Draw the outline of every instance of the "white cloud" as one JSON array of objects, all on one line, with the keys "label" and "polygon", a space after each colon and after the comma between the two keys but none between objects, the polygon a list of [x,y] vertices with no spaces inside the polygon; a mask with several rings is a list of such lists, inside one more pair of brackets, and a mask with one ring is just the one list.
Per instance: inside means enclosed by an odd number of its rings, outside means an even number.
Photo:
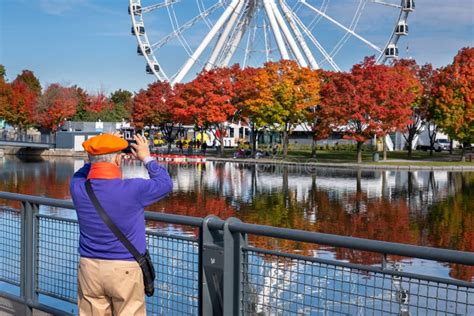
[{"label": "white cloud", "polygon": [[76,6],[84,4],[87,0],[39,0],[39,4],[42,11],[48,14],[55,15],[61,15],[65,12],[69,11],[75,8]]}]

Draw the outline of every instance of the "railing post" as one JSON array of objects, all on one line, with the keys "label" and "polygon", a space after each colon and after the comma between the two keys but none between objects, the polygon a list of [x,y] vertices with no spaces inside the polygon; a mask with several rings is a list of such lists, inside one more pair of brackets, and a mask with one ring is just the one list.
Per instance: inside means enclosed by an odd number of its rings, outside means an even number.
[{"label": "railing post", "polygon": [[[22,213],[21,236],[21,267],[20,294],[23,298],[26,304],[34,304],[38,303],[38,296],[36,292],[36,251],[35,249],[37,241],[37,223],[38,205],[27,202],[22,202]],[[32,315],[32,309],[25,305],[25,310],[26,316]]]},{"label": "railing post", "polygon": [[200,263],[203,265],[200,267],[201,279],[201,311],[201,315],[208,316],[208,315],[217,316],[223,315],[223,285],[224,251],[224,241],[223,232],[220,230],[213,230],[209,228],[209,222],[213,219],[220,220],[218,217],[211,215],[204,218],[200,242]]},{"label": "railing post", "polygon": [[238,219],[232,217],[227,219],[224,228],[224,288],[224,315],[233,315],[235,316],[241,314],[242,308],[242,247],[246,245],[246,236],[238,232],[234,233],[229,230],[229,225],[236,222],[242,222]]}]

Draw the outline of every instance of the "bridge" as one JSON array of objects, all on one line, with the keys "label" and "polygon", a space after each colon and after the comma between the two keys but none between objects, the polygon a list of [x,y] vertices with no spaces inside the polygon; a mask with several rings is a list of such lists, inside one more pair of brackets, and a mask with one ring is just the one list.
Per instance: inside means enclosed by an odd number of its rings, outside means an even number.
[{"label": "bridge", "polygon": [[[223,220],[213,215],[203,218],[153,212],[145,212],[147,223],[147,243],[157,274],[155,295],[147,299],[147,315],[405,315],[474,315],[474,282],[450,278],[446,269],[458,269],[462,266],[472,269],[474,265],[474,253],[372,240],[244,223],[235,218]],[[48,314],[72,315],[77,312],[76,301],[77,292],[78,240],[79,231],[72,202],[0,191],[0,202],[16,203],[22,207],[0,206],[0,315],[3,305],[9,305],[2,311],[7,315],[30,315],[42,311]],[[280,249],[276,240],[294,244],[293,249],[305,244],[312,245],[310,251],[294,253]],[[46,206],[56,209],[50,214],[39,212]],[[427,262],[440,263],[434,268],[424,268]],[[353,260],[342,259],[344,253]]]},{"label": "bridge", "polygon": [[22,135],[18,137],[11,138],[4,136],[0,136],[0,147],[10,147],[27,148],[42,149],[46,149],[55,148],[55,143],[51,142],[50,135],[38,135],[30,136]]}]

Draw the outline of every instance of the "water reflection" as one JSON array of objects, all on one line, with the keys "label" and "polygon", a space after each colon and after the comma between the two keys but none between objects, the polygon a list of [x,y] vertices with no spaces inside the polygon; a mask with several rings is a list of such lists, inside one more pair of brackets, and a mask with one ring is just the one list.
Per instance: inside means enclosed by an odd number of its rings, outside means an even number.
[{"label": "water reflection", "polygon": [[[235,216],[246,222],[366,238],[468,251],[474,251],[474,172],[461,173],[440,171],[359,171],[343,169],[313,169],[299,166],[253,165],[230,163],[207,163],[195,165],[167,165],[175,185],[173,191],[168,198],[150,207],[149,210],[202,217],[211,214],[224,218]],[[50,159],[43,161],[23,161],[8,157],[0,161],[0,190],[45,196],[69,200],[68,183],[73,172],[83,164],[83,160],[61,159]],[[256,246],[284,249],[307,255],[326,249],[307,244],[252,236],[249,241]],[[380,256],[346,249],[337,249],[334,254],[336,258],[367,264],[380,262]],[[452,265],[450,276],[470,281],[474,276],[474,268]],[[136,163],[126,163],[123,168],[125,177],[147,177],[144,168]]]}]

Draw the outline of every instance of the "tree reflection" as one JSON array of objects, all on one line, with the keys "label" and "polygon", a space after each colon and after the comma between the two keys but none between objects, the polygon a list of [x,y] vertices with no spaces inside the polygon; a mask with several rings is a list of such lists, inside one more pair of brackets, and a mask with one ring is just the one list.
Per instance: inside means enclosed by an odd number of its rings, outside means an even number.
[{"label": "tree reflection", "polygon": [[[169,197],[151,206],[148,210],[200,217],[215,215],[225,219],[232,216],[240,218],[244,222],[273,226],[402,243],[453,249],[474,252],[474,173],[432,172],[359,171],[326,169],[307,170],[295,167],[222,163],[218,164],[209,163],[204,165],[168,166],[176,185]],[[24,162],[9,158],[1,160],[0,177],[0,190],[65,199],[69,198],[69,181],[75,166],[72,160],[52,159],[40,162]],[[258,247],[276,249],[314,256],[322,246],[264,237],[249,236],[250,243]],[[346,249],[334,249],[335,258],[356,263],[369,264],[380,263],[381,255]],[[458,265],[451,265],[451,277],[470,281],[474,276],[474,268]]]}]

